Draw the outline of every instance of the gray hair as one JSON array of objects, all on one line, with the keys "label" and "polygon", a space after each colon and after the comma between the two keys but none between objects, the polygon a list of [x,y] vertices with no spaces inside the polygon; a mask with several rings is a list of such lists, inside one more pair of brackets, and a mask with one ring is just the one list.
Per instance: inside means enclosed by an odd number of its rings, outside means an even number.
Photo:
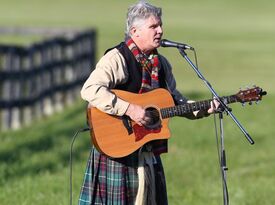
[{"label": "gray hair", "polygon": [[130,31],[134,26],[138,26],[142,25],[143,22],[151,16],[155,16],[156,17],[161,18],[162,14],[162,9],[158,7],[156,7],[143,0],[142,0],[137,3],[133,5],[128,8],[126,24],[126,29],[125,33],[126,37],[127,37],[131,36]]}]

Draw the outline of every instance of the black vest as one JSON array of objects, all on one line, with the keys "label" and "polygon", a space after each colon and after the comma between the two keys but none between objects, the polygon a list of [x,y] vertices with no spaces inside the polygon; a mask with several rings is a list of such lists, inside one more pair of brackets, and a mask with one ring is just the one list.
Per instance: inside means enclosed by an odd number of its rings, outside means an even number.
[{"label": "black vest", "polygon": [[[129,75],[127,82],[116,86],[115,89],[118,89],[127,91],[135,93],[138,93],[140,89],[142,80],[142,69],[140,63],[138,63],[135,57],[124,42],[123,42],[118,45],[114,47],[107,50],[106,50],[105,54],[114,48],[117,48],[124,58],[125,59]],[[166,88],[165,77],[164,68],[163,70],[162,65],[160,65],[159,76],[159,84],[161,88]]]}]

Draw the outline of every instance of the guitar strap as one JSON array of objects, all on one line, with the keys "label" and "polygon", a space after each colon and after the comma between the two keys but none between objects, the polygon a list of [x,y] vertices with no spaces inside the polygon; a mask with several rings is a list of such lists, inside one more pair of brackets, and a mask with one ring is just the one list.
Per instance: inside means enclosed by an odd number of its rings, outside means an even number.
[{"label": "guitar strap", "polygon": [[127,130],[129,136],[130,135],[133,133],[133,130],[130,117],[126,115],[124,115],[123,114],[122,119],[123,124]]}]

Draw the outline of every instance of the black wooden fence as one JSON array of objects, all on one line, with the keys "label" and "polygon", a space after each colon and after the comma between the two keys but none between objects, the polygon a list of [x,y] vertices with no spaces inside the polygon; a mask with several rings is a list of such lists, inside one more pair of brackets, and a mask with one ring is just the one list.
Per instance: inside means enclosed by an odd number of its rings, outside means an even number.
[{"label": "black wooden fence", "polygon": [[15,129],[19,128],[23,125],[27,125],[40,118],[54,113],[61,110],[67,105],[72,103],[79,98],[79,93],[81,86],[90,74],[91,70],[95,63],[96,31],[90,30],[83,32],[79,32],[67,39],[65,36],[57,37],[34,44],[28,47],[0,45],[0,130]]}]

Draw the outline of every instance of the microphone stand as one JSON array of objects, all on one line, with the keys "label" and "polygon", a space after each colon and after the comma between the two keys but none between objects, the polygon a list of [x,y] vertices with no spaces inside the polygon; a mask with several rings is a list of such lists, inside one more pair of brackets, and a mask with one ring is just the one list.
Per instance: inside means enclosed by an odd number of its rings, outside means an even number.
[{"label": "microphone stand", "polygon": [[222,113],[225,112],[229,115],[242,132],[250,144],[254,144],[254,141],[236,118],[231,111],[231,109],[224,103],[216,92],[211,85],[205,78],[199,70],[193,63],[189,58],[184,50],[184,48],[178,48],[178,49],[180,53],[190,65],[196,73],[198,76],[205,84],[212,94],[216,100],[220,103],[221,111],[219,111],[220,127],[221,150],[220,161],[221,171],[222,175],[223,189],[223,197],[224,205],[228,205],[229,203],[228,191],[227,187],[226,176],[226,172],[228,169],[226,165],[226,158],[224,144],[223,122],[223,117]]},{"label": "microphone stand", "polygon": [[227,107],[227,106],[221,99],[216,92],[212,87],[211,85],[205,78],[201,73],[198,68],[194,65],[185,52],[184,49],[178,48],[178,49],[180,53],[186,60],[191,66],[193,69],[197,74],[200,79],[203,80],[203,81],[211,92],[217,101],[219,101],[220,104],[222,109],[230,116],[240,129],[243,133],[249,142],[250,144],[254,144],[254,142],[253,140],[247,132],[243,127],[232,113],[230,108]]}]

